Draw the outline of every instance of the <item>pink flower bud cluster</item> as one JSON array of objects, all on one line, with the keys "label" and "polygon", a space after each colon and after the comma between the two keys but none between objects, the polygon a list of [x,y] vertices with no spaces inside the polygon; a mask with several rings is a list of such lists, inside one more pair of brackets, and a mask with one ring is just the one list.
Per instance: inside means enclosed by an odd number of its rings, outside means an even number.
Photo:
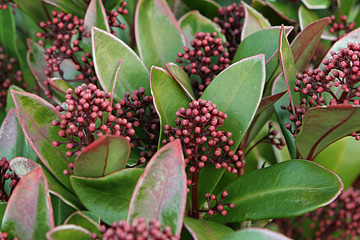
[{"label": "pink flower bud cluster", "polygon": [[[136,218],[130,224],[123,220],[118,222],[114,222],[111,227],[107,228],[103,225],[100,226],[100,231],[103,235],[102,238],[104,240],[116,239],[121,240],[127,240],[131,239],[136,240],[180,240],[180,235],[173,235],[170,227],[166,226],[161,230],[162,226],[161,222],[152,218],[148,225],[144,218]],[[92,234],[92,239],[99,239],[96,234]]]},{"label": "pink flower bud cluster", "polygon": [[346,15],[341,15],[338,22],[337,19],[336,21],[335,15],[331,15],[329,21],[330,28],[329,31],[331,33],[336,34],[337,38],[339,39],[343,37],[348,33],[353,30],[355,26],[355,22],[352,22],[348,23],[347,20],[348,20]]},{"label": "pink flower bud cluster", "polygon": [[117,11],[106,11],[107,17],[108,22],[112,29],[111,30],[111,33],[115,36],[116,36],[116,32],[113,29],[114,28],[118,28],[124,30],[126,29],[126,25],[119,20],[118,16],[121,15],[126,15],[128,14],[128,10],[126,9],[125,8],[127,4],[128,3],[124,1],[120,4],[122,5],[115,10]]},{"label": "pink flower bud cluster", "polygon": [[[208,208],[207,210],[201,210],[198,212],[206,212],[210,215],[213,215],[214,213],[218,213],[224,216],[227,215],[227,211],[224,208],[224,206],[228,206],[229,208],[233,208],[235,207],[234,203],[232,203],[222,204],[222,201],[228,196],[228,192],[227,191],[223,191],[221,195],[221,197],[219,201],[214,194],[206,193],[205,197],[207,202]],[[216,205],[212,204],[215,200],[215,204]]]},{"label": "pink flower bud cluster", "polygon": [[219,8],[218,11],[219,17],[216,17],[212,20],[216,23],[221,27],[221,31],[225,36],[227,40],[224,45],[228,50],[229,54],[229,59],[232,60],[236,52],[241,41],[241,35],[243,27],[243,23],[245,16],[245,10],[243,5],[234,3],[228,6]]},{"label": "pink flower bud cluster", "polygon": [[[49,39],[51,43],[51,47],[45,47],[46,45],[43,40],[39,40],[39,44],[44,47],[44,52],[45,56],[44,59],[47,64],[47,66],[44,72],[50,78],[54,77],[58,73],[63,80],[76,81],[88,83],[95,83],[97,79],[95,72],[91,54],[84,52],[81,46],[81,42],[84,37],[90,37],[90,33],[85,33],[84,24],[84,20],[74,16],[70,13],[59,12],[53,11],[52,13],[53,19],[46,22],[41,22],[40,25],[44,32],[37,33],[37,37],[40,37],[44,39]],[[66,79],[65,72],[60,66],[66,62],[70,63],[75,66],[75,70],[80,73],[72,79]],[[48,98],[51,98],[52,90],[47,80],[43,83],[49,86],[49,90],[44,93]]]},{"label": "pink flower bud cluster", "polygon": [[65,95],[67,108],[57,106],[57,111],[62,112],[61,117],[61,121],[54,120],[51,125],[56,126],[60,125],[61,130],[58,133],[60,137],[64,138],[64,142],[54,141],[53,146],[58,146],[62,144],[66,144],[66,148],[70,150],[65,155],[70,158],[73,154],[78,155],[82,149],[83,149],[98,138],[100,138],[107,134],[110,134],[118,136],[126,136],[130,142],[130,136],[135,134],[132,124],[125,119],[119,118],[111,113],[120,109],[119,105],[112,106],[110,101],[111,93],[106,93],[93,84],[83,84],[80,86],[76,87],[74,91],[72,89],[68,89],[66,96]]},{"label": "pink flower bud cluster", "polygon": [[[241,168],[241,163],[240,158],[244,152],[240,151],[236,152],[230,148],[234,145],[234,141],[231,139],[232,133],[219,130],[227,116],[227,115],[217,109],[217,106],[209,101],[201,99],[197,101],[192,101],[187,109],[181,108],[175,113],[178,118],[174,121],[177,127],[171,127],[165,124],[163,134],[167,139],[162,140],[163,145],[176,139],[180,139],[182,144],[186,165],[189,166],[189,173],[188,177],[195,172],[209,164],[213,164],[216,169],[224,168],[229,172],[237,174],[237,168]],[[192,185],[192,180],[188,178],[188,185]]]},{"label": "pink flower bud cluster", "polygon": [[158,146],[159,130],[160,120],[153,103],[153,96],[147,96],[143,87],[140,87],[139,90],[134,90],[132,94],[126,91],[124,99],[121,99],[120,102],[115,105],[118,110],[117,110],[116,114],[117,116],[127,120],[127,122],[132,124],[135,129],[140,128],[144,131],[143,137],[133,136],[132,139],[132,147],[136,146],[143,150],[140,153],[140,157],[139,164],[145,163],[146,159],[150,159],[155,151],[156,152]]},{"label": "pink flower bud cluster", "polygon": [[319,240],[326,239],[330,240],[357,239],[356,237],[360,236],[360,190],[355,190],[351,187],[346,191],[345,191],[333,202],[327,206],[295,218],[279,219],[275,221],[279,227],[282,233],[294,239],[310,239]]},{"label": "pink flower bud cluster", "polygon": [[[9,240],[9,234],[6,232],[0,232],[0,240]],[[18,237],[14,237],[14,238],[11,239],[13,240],[19,240],[19,238]]]},{"label": "pink flower bud cluster", "polygon": [[[8,202],[9,199],[12,193],[20,179],[15,173],[8,172],[12,170],[11,169],[7,160],[6,157],[2,157],[0,161],[0,174],[1,178],[0,191],[0,200],[3,202]],[[5,185],[7,181],[10,181],[10,191],[8,194],[5,189]],[[1,238],[1,234],[0,236]]]},{"label": "pink flower bud cluster", "polygon": [[0,108],[4,107],[6,104],[8,88],[12,85],[17,85],[22,87],[25,88],[27,87],[27,83],[23,83],[22,71],[18,70],[17,69],[17,59],[13,58],[10,58],[9,56],[4,53],[4,50],[0,43],[0,97]]},{"label": "pink flower bud cluster", "polygon": [[[292,129],[289,122],[286,126],[294,135],[295,138],[301,128],[302,118],[309,107],[329,105],[350,104],[357,106],[360,105],[360,43],[349,42],[346,49],[345,47],[338,52],[330,51],[331,58],[323,60],[323,69],[308,69],[302,74],[297,74],[295,83],[296,87],[294,89],[295,92],[300,92],[311,97],[309,100],[303,99],[300,107],[295,106],[296,117],[292,114],[289,118],[295,125],[295,129]],[[356,132],[352,134],[358,141],[360,138],[360,132]],[[282,106],[282,108],[292,112],[291,107]]]},{"label": "pink flower bud cluster", "polygon": [[184,47],[184,53],[178,53],[177,63],[185,63],[186,65],[181,67],[185,70],[189,77],[192,75],[196,75],[197,76],[192,83],[194,91],[197,97],[201,96],[204,90],[219,73],[230,65],[230,61],[228,57],[229,53],[225,51],[221,38],[215,38],[217,34],[216,32],[210,33],[199,32],[194,35],[195,39],[190,42],[192,49],[188,47]]}]

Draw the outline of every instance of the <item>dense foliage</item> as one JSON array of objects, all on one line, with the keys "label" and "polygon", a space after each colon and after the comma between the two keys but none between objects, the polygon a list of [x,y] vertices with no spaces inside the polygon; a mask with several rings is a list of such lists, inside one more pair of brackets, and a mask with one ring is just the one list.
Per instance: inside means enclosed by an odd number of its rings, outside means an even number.
[{"label": "dense foliage", "polygon": [[268,0],[239,1],[225,0],[7,0],[0,3],[0,239],[173,239],[215,239],[360,239],[360,161],[358,143],[360,136],[360,3],[356,0]]}]

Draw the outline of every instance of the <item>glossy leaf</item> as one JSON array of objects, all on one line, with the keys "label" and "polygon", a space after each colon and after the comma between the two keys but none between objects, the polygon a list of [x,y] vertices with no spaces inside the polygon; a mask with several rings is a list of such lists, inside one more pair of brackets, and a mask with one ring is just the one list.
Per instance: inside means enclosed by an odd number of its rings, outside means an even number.
[{"label": "glossy leaf", "polygon": [[305,6],[309,9],[325,9],[329,7],[331,3],[331,0],[301,0]]},{"label": "glossy leaf", "polygon": [[15,3],[29,16],[36,22],[39,23],[42,21],[46,21],[47,19],[47,14],[44,7],[44,2],[41,0],[34,0],[30,1],[26,0],[14,0]]},{"label": "glossy leaf", "polygon": [[267,229],[257,228],[248,228],[246,229],[240,230],[226,236],[223,240],[236,240],[240,239],[263,240],[289,240],[291,239],[277,232],[271,231]]},{"label": "glossy leaf", "polygon": [[151,90],[153,97],[156,110],[159,115],[161,128],[159,142],[161,141],[162,137],[162,133],[164,125],[169,125],[175,128],[176,111],[181,107],[187,108],[189,103],[188,97],[184,91],[181,87],[164,69],[156,67],[152,67],[150,75],[151,75],[150,80]]},{"label": "glossy leaf", "polygon": [[[299,14],[299,19],[300,27],[302,30],[309,25],[319,20],[319,17],[316,11],[305,8],[307,7],[301,6],[300,6],[298,14]],[[327,29],[325,29],[321,37],[323,39],[329,40],[332,41],[336,41],[337,39],[337,37],[329,32]]]},{"label": "glossy leaf", "polygon": [[105,9],[101,0],[91,0],[87,9],[84,20],[84,28],[86,32],[91,32],[91,27],[96,27],[108,31],[106,32],[110,32],[110,27],[106,17]]},{"label": "glossy leaf", "polygon": [[45,166],[53,173],[55,177],[69,189],[71,189],[71,187],[68,176],[63,175],[63,170],[68,168],[69,159],[65,156],[66,148],[62,146],[58,147],[52,147],[52,141],[61,141],[64,139],[58,136],[59,128],[52,126],[51,121],[60,119],[60,115],[53,106],[41,98],[33,94],[15,91],[11,92],[18,113],[20,124],[27,140]]},{"label": "glossy leaf", "polygon": [[216,38],[221,38],[225,44],[226,40],[225,36],[221,33],[221,29],[219,26],[209,19],[200,14],[199,11],[191,11],[183,16],[179,19],[179,23],[184,35],[187,42],[187,45],[190,46],[190,41],[194,41],[194,34],[200,32],[207,32],[211,33],[216,32],[217,34]]},{"label": "glossy leaf", "polygon": [[0,13],[0,39],[1,45],[5,53],[6,54],[10,56],[8,57],[17,58],[19,62],[20,61],[19,54],[16,43],[16,31],[14,18],[13,13],[9,7],[7,10],[2,10]]},{"label": "glossy leaf", "polygon": [[118,101],[124,97],[124,93],[128,92],[132,93],[134,90],[138,90],[141,86],[144,88],[147,95],[150,95],[149,72],[134,51],[121,41],[114,36],[102,30],[93,27],[92,32],[92,36],[93,52],[95,65],[95,69],[101,85],[105,91],[109,92],[113,82],[113,74],[117,67],[117,64],[120,59],[124,60],[118,73],[117,74],[117,82],[114,94],[115,94],[114,100]]},{"label": "glossy leaf", "polygon": [[303,72],[311,60],[312,57],[320,40],[322,34],[329,21],[329,18],[324,18],[314,22],[307,26],[298,34],[294,40],[291,45],[291,49],[294,60],[296,71]]},{"label": "glossy leaf", "polygon": [[332,143],[350,134],[359,130],[359,125],[357,120],[360,116],[360,107],[349,105],[337,105],[333,106],[310,108],[306,113],[303,119],[302,129],[296,139],[296,145],[300,155],[302,158],[312,160],[316,157],[316,155]]},{"label": "glossy leaf", "polygon": [[20,126],[16,111],[13,107],[8,112],[6,117],[2,123],[0,130],[0,147],[1,157],[6,157],[8,161],[17,156],[23,156],[29,158],[36,159],[36,155],[27,141]]},{"label": "glossy leaf", "polygon": [[196,219],[188,217],[184,217],[184,224],[186,228],[194,239],[197,240],[222,240],[228,235],[234,232],[232,229],[224,225],[209,221],[201,219]]},{"label": "glossy leaf", "polygon": [[44,56],[43,49],[39,44],[35,42],[30,39],[27,40],[29,50],[27,56],[27,58],[28,64],[38,84],[44,91],[48,91],[48,88],[44,83],[48,78],[44,72],[44,71],[47,67],[45,66],[47,65],[45,61],[44,60]]},{"label": "glossy leaf", "polygon": [[103,137],[92,143],[83,150],[76,159],[74,163],[74,175],[82,177],[101,177],[109,174],[118,170],[125,169],[130,152],[130,143],[125,137],[119,136],[107,135]]},{"label": "glossy leaf", "polygon": [[220,6],[219,4],[212,0],[199,0],[195,1],[191,0],[183,0],[184,3],[192,10],[199,10],[201,14],[211,19],[219,15],[217,11]]},{"label": "glossy leaf", "polygon": [[178,23],[165,0],[139,0],[136,11],[135,20],[135,33],[138,50],[141,58],[148,69],[149,69],[153,66],[165,67],[167,62],[175,62],[177,57],[177,53],[183,51],[183,48],[186,44],[185,38]]},{"label": "glossy leaf", "polygon": [[80,17],[80,16],[84,16],[85,12],[87,8],[87,4],[84,1],[80,0],[42,0],[45,2],[55,6],[61,9],[65,12],[67,13],[71,13]]},{"label": "glossy leaf", "polygon": [[170,226],[173,234],[180,234],[183,223],[184,214],[187,194],[187,179],[185,171],[185,163],[183,157],[181,144],[180,140],[176,140],[169,143],[156,152],[155,154],[148,163],[143,174],[140,178],[136,186],[130,202],[127,221],[130,222],[136,218],[143,217],[147,223],[153,218],[161,221],[163,226]]},{"label": "glossy leaf", "polygon": [[188,76],[184,70],[175,64],[173,63],[167,63],[166,66],[167,69],[171,75],[178,83],[192,100],[196,100],[192,87],[191,82]]},{"label": "glossy leaf", "polygon": [[14,190],[8,203],[3,219],[1,229],[2,232],[8,232],[10,240],[14,237],[19,237],[19,239],[43,239],[46,233],[54,227],[54,222],[50,197],[46,180],[41,168],[37,168],[32,171],[21,179]]},{"label": "glossy leaf", "polygon": [[271,27],[271,25],[267,19],[265,18],[258,12],[253,8],[244,2],[241,3],[244,5],[245,11],[245,15],[242,33],[241,35],[241,39],[242,41],[248,36],[257,31]]},{"label": "glossy leaf", "polygon": [[298,22],[298,16],[297,11],[298,7],[298,3],[289,1],[272,1],[266,0],[266,5],[270,7],[273,10],[281,17],[286,20],[292,22]]},{"label": "glossy leaf", "polygon": [[356,141],[354,137],[346,137],[339,140],[330,145],[317,155],[314,161],[334,172],[340,177],[344,185],[345,190],[346,189],[351,186],[360,174],[360,157],[358,147],[358,141]]},{"label": "glossy leaf", "polygon": [[215,215],[211,216],[210,220],[221,223],[236,222],[251,220],[269,219],[291,217],[300,215],[331,203],[340,193],[343,188],[343,184],[338,176],[328,170],[317,164],[309,161],[299,160],[287,161],[265,168],[254,171],[241,176],[224,188],[228,192],[228,196],[222,203],[234,203],[236,208],[230,209],[226,208],[227,212],[227,216]]},{"label": "glossy leaf", "polygon": [[114,0],[112,1],[105,1],[104,4],[104,8],[105,6],[106,10],[110,10],[109,11],[113,9],[119,5],[119,4],[123,2],[123,0]]},{"label": "glossy leaf", "polygon": [[73,87],[67,82],[59,78],[52,78],[48,80],[49,86],[50,84],[53,90],[54,90],[54,94],[60,102],[65,102],[65,96],[67,93],[68,88],[73,89]]},{"label": "glossy leaf", "polygon": [[71,183],[77,196],[86,208],[101,218],[101,220],[110,225],[115,221],[124,220],[126,219],[128,213],[129,203],[138,179],[143,172],[144,169],[134,168],[117,171],[101,178],[88,178],[73,176],[71,178]]},{"label": "glossy leaf", "polygon": [[37,168],[41,166],[44,174],[49,185],[49,191],[54,195],[70,206],[76,209],[83,209],[82,205],[79,201],[76,196],[54,177],[52,173],[50,173],[48,169],[40,162],[35,162],[29,159],[21,157],[15,157],[10,162],[10,166],[12,169],[20,178],[24,176],[28,173]]},{"label": "glossy leaf", "polygon": [[51,240],[65,240],[63,239],[70,240],[92,240],[91,236],[91,232],[86,229],[82,227],[77,225],[70,224],[68,225],[61,225],[56,227],[50,231],[46,234],[46,239]]},{"label": "glossy leaf", "polygon": [[260,103],[265,82],[265,57],[262,53],[255,56],[244,59],[233,64],[218,75],[205,90],[200,99],[210,100],[212,104],[216,104],[218,110],[223,112],[228,115],[221,129],[232,132],[232,138],[234,141],[234,149],[238,146],[246,131],[250,125],[253,118]]},{"label": "glossy leaf", "polygon": [[80,211],[77,211],[72,214],[65,220],[64,224],[72,224],[80,226],[88,230],[92,233],[96,233],[99,236],[101,236],[99,230],[100,225],[91,218]]},{"label": "glossy leaf", "polygon": [[11,90],[13,90],[25,92],[26,91],[21,88],[15,85],[11,85],[8,89],[7,91],[6,108],[6,112],[10,112],[8,111],[12,108],[16,109],[15,108],[15,107],[11,94]]}]

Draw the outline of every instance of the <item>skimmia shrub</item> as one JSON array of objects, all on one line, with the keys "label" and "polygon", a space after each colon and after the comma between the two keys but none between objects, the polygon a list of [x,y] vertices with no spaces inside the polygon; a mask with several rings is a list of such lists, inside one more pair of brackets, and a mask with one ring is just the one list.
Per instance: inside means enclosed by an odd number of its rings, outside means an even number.
[{"label": "skimmia shrub", "polygon": [[0,176],[0,239],[139,239],[226,239],[357,239],[359,235],[359,194],[355,182],[360,174],[359,142],[360,134],[360,38],[359,1],[311,1],[240,1],[92,0],[56,0],[10,1],[0,1]]}]

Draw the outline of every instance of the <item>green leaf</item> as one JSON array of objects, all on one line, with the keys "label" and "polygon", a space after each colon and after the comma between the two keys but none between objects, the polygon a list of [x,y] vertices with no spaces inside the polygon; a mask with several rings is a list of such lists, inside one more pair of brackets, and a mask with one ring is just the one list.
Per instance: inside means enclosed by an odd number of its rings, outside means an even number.
[{"label": "green leaf", "polygon": [[54,221],[52,212],[50,209],[52,208],[51,201],[46,180],[41,168],[36,168],[21,179],[14,190],[9,201],[2,221],[1,232],[7,232],[10,239],[17,237],[20,239],[43,239],[46,233],[54,227]]},{"label": "green leaf", "polygon": [[336,105],[334,106],[327,106],[310,108],[303,118],[302,128],[296,139],[296,145],[301,157],[305,159],[312,160],[324,149],[332,143],[359,130],[358,120],[360,116],[360,107],[349,105]]},{"label": "green leaf", "polygon": [[76,194],[86,208],[101,218],[101,220],[110,225],[115,221],[126,220],[130,201],[132,195],[138,179],[143,172],[144,169],[132,168],[130,169],[124,169],[100,178],[88,178],[73,176],[71,176],[70,180]]},{"label": "green leaf", "polygon": [[314,160],[317,163],[323,166],[336,173],[341,179],[344,185],[345,190],[346,189],[351,186],[360,174],[360,159],[358,147],[359,142],[353,137],[346,137],[335,142],[326,148],[320,153],[317,156]]},{"label": "green leaf", "polygon": [[1,226],[1,225],[5,211],[6,210],[7,202],[0,202],[0,228]]},{"label": "green leaf", "polygon": [[36,22],[39,23],[42,21],[44,21],[48,20],[47,15],[47,13],[44,7],[45,5],[43,1],[41,0],[34,0],[30,1],[26,0],[14,0],[15,3],[29,16]]},{"label": "green leaf", "polygon": [[46,234],[46,239],[51,240],[65,240],[63,239],[70,240],[92,240],[91,236],[91,232],[84,228],[80,226],[70,224],[68,225],[64,225],[58,226],[53,229]]},{"label": "green leaf", "polygon": [[183,51],[183,48],[186,44],[185,38],[180,27],[165,0],[139,0],[136,11],[135,20],[135,33],[136,41],[140,56],[147,68],[149,69],[153,66],[165,67],[167,62],[175,62],[177,58],[177,53]]},{"label": "green leaf", "polygon": [[[73,213],[76,211],[76,210],[67,204],[58,197],[52,194],[51,193],[51,198],[52,206],[54,217],[55,226],[62,225],[66,219],[67,218]],[[49,188],[50,190],[50,185]]]},{"label": "green leaf", "polygon": [[221,29],[219,26],[209,19],[200,14],[199,11],[191,11],[180,18],[179,21],[180,26],[184,34],[188,46],[190,46],[190,41],[194,41],[194,34],[200,32],[207,32],[211,33],[216,32],[217,34],[217,38],[221,38],[225,44],[226,40],[225,36],[221,33]]},{"label": "green leaf", "polygon": [[101,236],[99,229],[100,225],[91,218],[80,211],[77,211],[72,214],[65,220],[64,224],[72,224],[80,226],[88,230],[92,233],[96,233],[99,236]]},{"label": "green leaf", "polygon": [[111,1],[105,1],[104,4],[105,9],[109,11],[113,9],[118,6],[118,5],[124,1],[125,0],[115,0]]},{"label": "green leaf", "polygon": [[10,56],[10,57],[17,58],[18,61],[21,61],[21,57],[20,59],[19,54],[16,44],[16,31],[14,17],[12,12],[11,7],[6,10],[1,9],[0,14],[0,39],[1,45],[4,49],[4,53]]},{"label": "green leaf", "polygon": [[311,9],[325,9],[329,7],[331,3],[331,0],[301,0],[306,7],[306,8]]},{"label": "green leaf", "polygon": [[175,64],[173,63],[167,63],[166,66],[167,69],[171,75],[178,83],[192,100],[195,100],[196,98],[193,91],[192,87],[191,82],[188,76],[184,70]]},{"label": "green leaf", "polygon": [[73,208],[78,209],[83,209],[82,205],[74,194],[69,190],[53,176],[45,166],[40,162],[35,162],[29,159],[21,157],[17,157],[10,160],[10,165],[13,171],[21,178],[34,169],[41,166],[44,174],[49,185],[49,191],[54,195]]},{"label": "green leaf", "polygon": [[228,196],[224,199],[223,203],[234,203],[236,207],[232,209],[224,208],[228,211],[226,216],[216,215],[211,216],[209,219],[220,223],[239,222],[250,220],[256,220],[281,218],[297,216],[324,206],[332,202],[340,193],[343,188],[343,185],[339,177],[321,166],[313,162],[301,160],[290,160],[265,168],[254,171],[241,176],[224,188],[228,192]]},{"label": "green leaf", "polygon": [[207,17],[208,18],[213,19],[213,18],[218,16],[218,14],[217,10],[221,7],[219,4],[212,0],[195,0],[197,1],[189,0],[183,0],[184,3],[192,10],[199,10],[201,14]]},{"label": "green leaf", "polygon": [[260,103],[265,82],[265,57],[263,53],[255,56],[244,59],[231,65],[223,71],[211,82],[202,95],[200,99],[210,100],[212,104],[216,104],[218,110],[223,112],[228,115],[228,117],[221,128],[222,130],[232,132],[232,138],[234,142],[233,148],[236,149],[250,125],[253,118]]},{"label": "green leaf", "polygon": [[68,13],[73,13],[71,14],[76,15],[80,18],[84,18],[83,17],[85,14],[87,8],[87,4],[83,1],[81,0],[42,0],[45,2],[55,6],[61,9],[65,12]]},{"label": "green leaf", "polygon": [[89,32],[90,34],[92,27],[96,27],[100,29],[105,30],[110,33],[110,27],[106,18],[106,16],[105,9],[101,0],[91,0],[87,9],[84,20],[84,28],[85,32]]},{"label": "green leaf", "polygon": [[20,122],[20,124],[29,143],[36,153],[39,158],[43,163],[61,183],[71,190],[71,186],[69,180],[69,176],[63,175],[63,170],[68,168],[69,159],[65,156],[66,148],[62,146],[56,147],[51,146],[53,141],[61,141],[64,139],[58,136],[59,128],[52,126],[51,122],[54,120],[60,120],[60,115],[53,106],[41,98],[33,94],[23,92],[13,91],[11,93],[14,101]]},{"label": "green leaf", "polygon": [[2,123],[0,130],[0,147],[1,157],[6,157],[8,161],[15,157],[19,156],[23,156],[29,158],[36,159],[37,156],[27,141],[24,135],[18,120],[17,114],[14,108],[11,108],[8,113],[6,117]]},{"label": "green leaf", "polygon": [[266,0],[266,5],[267,5],[272,9],[280,16],[284,19],[291,22],[298,22],[298,3],[285,0],[286,1],[280,1]]},{"label": "green leaf", "polygon": [[44,83],[45,80],[46,82],[48,78],[44,72],[44,71],[47,67],[47,63],[44,60],[44,56],[43,49],[39,44],[35,42],[30,39],[27,40],[29,51],[28,49],[27,60],[28,64],[38,84],[44,91],[48,91],[48,85],[47,87]]},{"label": "green leaf", "polygon": [[92,32],[93,55],[94,57],[95,69],[101,85],[104,90],[111,93],[111,88],[113,84],[113,73],[117,68],[117,64],[120,59],[124,60],[118,73],[117,74],[117,83],[114,94],[115,94],[114,100],[118,101],[124,97],[125,92],[130,92],[131,94],[134,90],[138,90],[142,86],[148,95],[150,94],[149,73],[145,66],[133,50],[120,40],[114,36],[102,30],[93,27]]},{"label": "green leaf", "polygon": [[222,240],[228,235],[234,232],[232,229],[224,225],[209,221],[201,219],[196,219],[188,217],[184,217],[184,224],[186,228],[194,239],[197,240]]},{"label": "green leaf", "polygon": [[242,32],[241,37],[242,42],[245,38],[253,33],[263,29],[269,28],[272,26],[271,25],[267,19],[265,18],[258,12],[253,8],[244,2],[242,0],[242,3],[245,9],[245,15]]},{"label": "green leaf", "polygon": [[76,159],[74,163],[74,175],[82,177],[101,177],[109,174],[118,170],[125,169],[130,152],[130,143],[125,137],[119,136],[106,135],[92,143],[83,150]]},{"label": "green leaf", "polygon": [[258,240],[289,240],[291,239],[281,234],[267,229],[257,228],[248,228],[246,229],[237,231],[233,233],[226,236],[223,240],[235,240],[242,239],[247,240],[245,239]]},{"label": "green leaf", "polygon": [[[300,6],[299,11],[299,19],[300,27],[302,30],[309,25],[319,20],[319,16],[318,15],[314,10],[310,10],[303,6]],[[321,38],[326,40],[335,41],[337,40],[337,37],[329,32],[326,28],[322,34]]]},{"label": "green leaf", "polygon": [[169,125],[175,128],[176,111],[181,107],[187,108],[189,103],[188,98],[186,94],[179,84],[163,69],[158,67],[152,67],[150,75],[151,75],[150,80],[151,90],[153,97],[155,107],[160,119],[161,131],[160,129],[159,147],[161,142],[164,125]]},{"label": "green leaf", "polygon": [[317,46],[320,40],[322,34],[329,21],[329,18],[323,18],[314,22],[307,26],[298,34],[294,40],[291,45],[291,49],[294,60],[296,71],[303,72],[311,60],[315,52]]},{"label": "green leaf", "polygon": [[183,157],[181,144],[180,140],[175,140],[162,147],[151,159],[148,163],[143,174],[140,178],[136,186],[130,202],[127,221],[130,222],[136,218],[143,217],[147,223],[153,218],[159,220],[163,226],[170,226],[173,234],[180,234],[183,223],[187,193],[187,179],[185,171],[185,163]]}]

